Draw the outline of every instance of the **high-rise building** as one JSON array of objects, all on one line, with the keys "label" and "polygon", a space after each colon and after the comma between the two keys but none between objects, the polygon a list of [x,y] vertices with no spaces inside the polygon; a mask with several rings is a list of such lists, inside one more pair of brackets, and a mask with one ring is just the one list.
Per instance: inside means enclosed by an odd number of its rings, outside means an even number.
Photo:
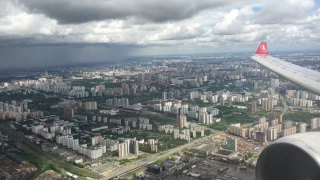
[{"label": "high-rise building", "polygon": [[205,124],[213,124],[214,122],[214,120],[212,114],[208,114],[207,112],[201,112],[203,113],[199,113],[199,122]]},{"label": "high-rise building", "polygon": [[122,84],[122,88],[123,94],[127,94],[125,95],[130,94],[130,89],[128,84]]},{"label": "high-rise building", "polygon": [[148,139],[147,143],[150,145],[156,144],[155,143],[155,139]]},{"label": "high-rise building", "polygon": [[268,128],[267,133],[267,139],[268,141],[272,141],[277,139],[277,135],[278,131],[277,133],[277,128]]},{"label": "high-rise building", "polygon": [[139,144],[137,140],[135,139],[125,139],[123,143],[119,143],[118,146],[118,157],[120,158],[128,156],[129,153],[137,155],[139,154]]},{"label": "high-rise building", "polygon": [[69,119],[75,118],[74,117],[74,110],[70,108],[66,108],[68,109],[64,109],[64,118]]},{"label": "high-rise building", "polygon": [[232,97],[230,95],[227,99],[227,106],[232,106]]},{"label": "high-rise building", "polygon": [[259,142],[264,142],[262,143],[266,142],[267,138],[266,137],[266,133],[264,132],[256,132],[256,141]]},{"label": "high-rise building", "polygon": [[124,145],[125,151],[127,155],[130,153],[130,139],[125,139],[124,141]]},{"label": "high-rise building", "polygon": [[270,126],[275,126],[279,124],[278,121],[278,119],[275,119],[270,121]]},{"label": "high-rise building", "polygon": [[97,102],[95,101],[88,101],[90,102],[85,102],[85,110],[97,110]]},{"label": "high-rise building", "polygon": [[16,114],[17,113],[21,113],[22,112],[22,108],[20,106],[16,106],[15,109]]},{"label": "high-rise building", "polygon": [[298,126],[299,124],[299,133],[303,133],[307,131],[306,130],[307,124],[305,123],[299,122]]},{"label": "high-rise building", "polygon": [[320,126],[320,118],[313,118],[311,121],[311,130],[315,130],[319,128]]},{"label": "high-rise building", "polygon": [[150,144],[150,151],[156,153],[157,153],[157,145],[156,144],[152,144],[151,146]]},{"label": "high-rise building", "polygon": [[292,126],[294,127],[287,128],[282,130],[282,135],[283,137],[291,135],[296,134],[296,126]]},{"label": "high-rise building", "polygon": [[16,104],[17,106],[17,102],[15,101],[11,101],[11,104],[15,106]]},{"label": "high-rise building", "polygon": [[279,81],[279,79],[271,79],[270,83],[270,87],[273,88],[278,88],[280,84]]},{"label": "high-rise building", "polygon": [[276,114],[273,112],[269,112],[269,116],[268,117],[269,121],[274,120],[276,118]]},{"label": "high-rise building", "polygon": [[272,98],[268,98],[267,105],[267,109],[270,110],[274,109],[274,100]]},{"label": "high-rise building", "polygon": [[176,93],[175,97],[176,95],[176,99],[180,99],[180,90],[176,90],[175,93]]},{"label": "high-rise building", "polygon": [[266,117],[260,117],[259,120],[259,124],[267,123],[266,122]]},{"label": "high-rise building", "polygon": [[227,148],[233,151],[237,151],[237,139],[233,138],[228,138],[227,141]]},{"label": "high-rise building", "polygon": [[179,127],[181,129],[185,127],[187,120],[187,116],[185,115],[178,115],[177,118],[177,127]]},{"label": "high-rise building", "polygon": [[287,121],[283,123],[283,125],[284,129],[291,128],[293,125],[292,121]]},{"label": "high-rise building", "polygon": [[219,99],[219,104],[220,106],[224,106],[224,99],[225,98],[221,97]]},{"label": "high-rise building", "polygon": [[264,99],[269,97],[269,94],[267,90],[263,90],[261,91],[260,92],[260,97]]},{"label": "high-rise building", "polygon": [[6,118],[5,112],[0,112],[0,120],[5,120]]},{"label": "high-rise building", "polygon": [[137,88],[138,87],[134,86],[132,88],[132,94],[136,94],[137,92]]},{"label": "high-rise building", "polygon": [[206,118],[205,124],[213,124],[213,119],[212,114],[208,114],[207,113]]},{"label": "high-rise building", "polygon": [[252,111],[252,112],[256,112],[257,110],[257,101],[252,101],[251,105]]},{"label": "high-rise building", "polygon": [[283,122],[282,118],[282,114],[274,116],[276,117],[277,120],[278,118],[278,122],[281,123]]},{"label": "high-rise building", "polygon": [[9,104],[7,103],[3,103],[3,109],[4,111],[8,111],[9,109]]},{"label": "high-rise building", "polygon": [[125,144],[123,143],[119,143],[118,146],[118,157],[120,158],[128,156],[127,155],[126,149],[125,148]]},{"label": "high-rise building", "polygon": [[163,101],[167,100],[167,92],[162,92],[162,100],[165,100]]},{"label": "high-rise building", "polygon": [[138,155],[139,153],[139,144],[137,140],[133,139],[131,139],[130,142],[130,153],[133,154]]},{"label": "high-rise building", "polygon": [[145,80],[145,74],[141,74],[141,81],[144,82]]},{"label": "high-rise building", "polygon": [[263,98],[261,101],[263,111],[264,110],[269,110],[268,107],[268,99],[267,98]]},{"label": "high-rise building", "polygon": [[206,113],[199,113],[199,122],[201,123],[205,123],[206,121]]}]

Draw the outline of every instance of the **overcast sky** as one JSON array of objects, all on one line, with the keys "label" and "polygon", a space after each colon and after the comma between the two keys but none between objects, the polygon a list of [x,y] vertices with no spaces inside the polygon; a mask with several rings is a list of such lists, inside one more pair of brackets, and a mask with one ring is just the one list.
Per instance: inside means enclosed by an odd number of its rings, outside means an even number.
[{"label": "overcast sky", "polygon": [[38,66],[76,63],[81,62],[118,60],[128,55],[150,55],[196,53],[207,53],[223,51],[250,51],[254,52],[260,41],[267,41],[271,52],[279,50],[320,49],[320,2],[312,0],[0,0],[0,68]]}]

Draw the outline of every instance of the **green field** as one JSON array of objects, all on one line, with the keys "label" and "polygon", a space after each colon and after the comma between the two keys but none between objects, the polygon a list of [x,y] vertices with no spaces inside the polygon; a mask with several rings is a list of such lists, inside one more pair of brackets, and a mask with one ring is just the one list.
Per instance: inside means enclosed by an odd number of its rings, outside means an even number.
[{"label": "green field", "polygon": [[[158,141],[158,152],[160,152],[177,147],[183,145],[187,143],[187,141],[182,139],[174,139],[172,134],[167,134],[160,132],[154,131],[134,130],[126,134],[122,135],[122,137],[127,138],[131,138],[135,137],[139,140],[140,139],[146,139],[144,140],[151,139],[157,139]],[[150,152],[148,146],[144,146],[142,145],[140,149],[141,150],[145,152]]]},{"label": "green field", "polygon": [[221,114],[217,117],[221,118],[221,121],[207,126],[213,129],[223,131],[227,130],[228,126],[228,125],[236,123],[246,124],[247,123],[254,123],[258,122],[259,117],[264,116],[268,116],[269,112],[260,109],[256,112],[251,112],[251,109],[240,109],[232,107],[219,107]]},{"label": "green field", "polygon": [[0,93],[0,101],[2,102],[6,102],[8,101],[10,103],[14,100],[18,102],[21,101],[25,100],[26,99],[30,99],[34,101],[41,101],[46,100],[45,96],[44,96],[40,94],[28,93],[25,95],[21,93],[17,93],[17,92],[12,91],[8,94],[3,92],[4,93]]},{"label": "green field", "polygon": [[35,155],[24,153],[26,152],[22,152],[17,154],[22,157],[24,159],[30,163],[34,165],[38,168],[38,170],[31,179],[32,179],[38,176],[48,170],[53,170],[61,174],[65,173],[65,170],[54,163],[51,163],[47,160],[38,156],[33,156]]},{"label": "green field", "polygon": [[289,112],[291,113],[287,113],[283,116],[283,120],[290,120],[296,122],[303,122],[309,124],[311,124],[311,119],[314,118],[320,117],[320,114],[318,113],[301,112]]}]

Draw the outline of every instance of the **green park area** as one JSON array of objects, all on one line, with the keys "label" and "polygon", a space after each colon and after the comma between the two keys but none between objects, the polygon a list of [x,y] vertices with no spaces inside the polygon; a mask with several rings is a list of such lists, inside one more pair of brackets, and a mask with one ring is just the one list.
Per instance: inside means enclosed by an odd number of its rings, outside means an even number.
[{"label": "green park area", "polygon": [[[132,131],[124,135],[123,136],[123,137],[128,138],[136,137],[138,140],[141,139],[146,139],[144,140],[153,139],[157,139],[158,141],[157,146],[158,144],[158,152],[166,151],[166,150],[174,148],[182,145],[187,143],[187,141],[182,139],[174,139],[172,133],[164,134],[166,133],[155,131],[157,130],[152,131],[136,130],[132,130]],[[141,145],[141,147],[139,147],[140,150],[144,152],[150,153],[150,146],[148,145]]]},{"label": "green park area", "polygon": [[227,129],[230,124],[239,123],[243,124],[252,123],[257,123],[259,119],[259,117],[264,116],[268,116],[269,112],[260,109],[256,112],[251,112],[251,109],[241,109],[233,107],[218,107],[220,111],[220,116],[219,114],[218,118],[221,118],[220,122],[215,123],[207,126],[210,127],[210,128],[222,131],[228,130]]},{"label": "green park area", "polygon": [[315,118],[320,117],[320,113],[301,112],[288,112],[290,113],[286,113],[283,117],[283,120],[289,120],[295,122],[303,122],[309,124],[311,124],[311,119]]},{"label": "green park area", "polygon": [[[72,162],[69,162],[59,157],[43,151],[42,152],[41,148],[37,146],[32,145],[32,149],[29,143],[25,142],[25,144],[20,144],[24,151],[20,151],[17,155],[21,156],[23,159],[35,165],[38,169],[37,173],[36,173],[32,179],[36,177],[44,172],[48,170],[53,170],[61,174],[65,173],[66,171],[78,176],[83,177],[94,177],[92,178],[100,177],[100,175],[91,175],[94,173],[91,173],[85,169],[83,165],[79,164],[76,164]],[[41,151],[41,152],[46,155],[40,155],[35,151]],[[61,164],[65,165],[62,168]]]},{"label": "green park area", "polygon": [[47,98],[43,95],[39,93],[36,94],[32,93],[26,93],[26,95],[25,95],[22,93],[17,93],[12,92],[10,93],[6,93],[2,92],[4,93],[0,93],[0,101],[3,102],[7,102],[11,103],[11,101],[15,101],[20,102],[24,100],[30,100],[32,101],[28,103],[28,108],[32,110],[30,111],[38,111],[36,110],[44,111],[44,114],[53,114],[57,113],[57,114],[61,113],[60,110],[56,109],[51,109],[50,106],[53,105],[54,105],[61,101],[60,100],[59,98],[52,98],[54,97]]},{"label": "green park area", "polygon": [[209,102],[207,103],[206,103],[199,99],[195,99],[193,100],[189,100],[188,103],[193,105],[197,105],[201,107],[204,107],[209,106],[214,104]]},{"label": "green park area", "polygon": [[[71,80],[73,86],[83,86],[85,87],[87,91],[91,89],[91,88],[96,86],[99,85],[105,85],[106,88],[110,88],[121,87],[122,83],[114,83],[109,80],[99,79],[79,79],[75,80]],[[69,78],[68,80],[70,80]]]},{"label": "green park area", "polygon": [[[231,107],[218,107],[221,111],[219,118],[221,118],[221,121],[217,123],[208,126],[210,127],[210,128],[223,131],[227,130],[228,125],[236,123],[246,124],[247,123],[257,123],[259,117],[264,116],[268,116],[269,112],[260,109],[256,112],[252,112],[248,109],[249,110],[243,110]],[[295,122],[303,122],[309,124],[311,123],[311,119],[313,118],[320,117],[320,113],[316,113],[304,112],[298,111],[300,112],[287,112],[287,113],[283,115],[283,121],[289,120]],[[275,112],[276,114],[280,114],[282,112]]]},{"label": "green park area", "polygon": [[50,106],[58,104],[60,101],[60,99],[58,98],[47,98],[43,99],[35,100],[34,101],[28,104],[30,109],[33,110],[39,110],[44,111],[44,114],[59,114],[61,113],[59,109],[50,108]]},{"label": "green park area", "polygon": [[39,156],[37,156],[23,152],[22,152],[18,154],[20,156],[25,160],[34,165],[38,168],[38,170],[35,175],[31,178],[29,179],[32,179],[38,176],[44,172],[48,170],[53,170],[61,174],[65,173],[65,170],[54,163],[52,163],[45,159]]},{"label": "green park area", "polygon": [[0,94],[0,101],[3,102],[7,102],[11,103],[11,101],[18,101],[16,102],[22,101],[26,99],[29,99],[33,101],[41,101],[46,99],[45,96],[42,95],[38,93],[37,94],[31,93],[27,93],[25,94],[17,92],[11,91],[10,93],[2,92]]},{"label": "green park area", "polygon": [[225,149],[219,149],[218,152],[218,154],[227,155],[231,155],[229,154],[233,153],[233,151]]}]

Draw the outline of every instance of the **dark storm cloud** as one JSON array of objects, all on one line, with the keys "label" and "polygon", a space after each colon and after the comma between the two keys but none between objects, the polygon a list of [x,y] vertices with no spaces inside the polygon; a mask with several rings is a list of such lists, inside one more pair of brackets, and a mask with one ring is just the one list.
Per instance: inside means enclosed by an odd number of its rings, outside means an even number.
[{"label": "dark storm cloud", "polygon": [[27,7],[30,12],[35,13],[41,13],[53,19],[55,19],[62,24],[74,24],[107,19],[124,19],[128,17],[139,17],[147,19],[154,22],[160,22],[180,20],[186,19],[198,13],[203,10],[210,8],[222,6],[226,4],[226,0],[148,0],[78,0],[18,0]]},{"label": "dark storm cloud", "polygon": [[34,38],[33,37],[29,37],[13,36],[0,36],[0,47],[15,46],[24,46],[29,44],[34,41]]},{"label": "dark storm cloud", "polygon": [[0,69],[17,68],[24,67],[22,68],[37,67],[44,67],[60,65],[67,65],[79,63],[102,62],[110,62],[122,60],[126,57],[131,50],[130,46],[115,45],[110,44],[105,45],[101,44],[94,45],[90,44],[56,44],[52,46],[48,45],[20,46],[4,47],[0,47],[0,55],[1,53],[0,62],[1,64]]}]

